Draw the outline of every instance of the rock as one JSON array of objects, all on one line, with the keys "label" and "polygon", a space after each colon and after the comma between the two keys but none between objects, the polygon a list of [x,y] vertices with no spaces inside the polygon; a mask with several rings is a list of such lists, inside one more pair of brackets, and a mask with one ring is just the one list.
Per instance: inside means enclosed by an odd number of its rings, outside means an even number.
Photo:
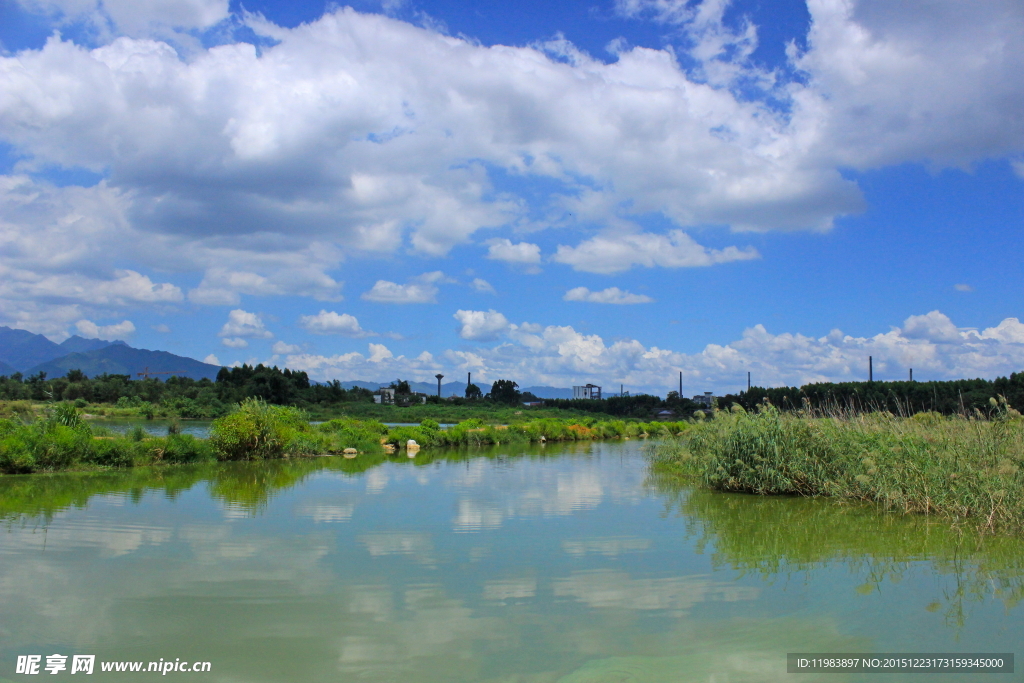
[{"label": "rock", "polygon": [[407,453],[409,453],[411,457],[420,450],[420,447],[415,440],[411,439],[407,441],[406,446]]},{"label": "rock", "polygon": [[358,450],[354,448],[345,448],[343,451],[343,457],[350,459],[355,458],[358,454]]},{"label": "rock", "polygon": [[397,449],[394,445],[386,442],[383,446],[385,453],[391,454],[395,453]]},{"label": "rock", "polygon": [[541,435],[539,440],[540,440],[542,443],[547,441],[546,436],[542,435]]}]

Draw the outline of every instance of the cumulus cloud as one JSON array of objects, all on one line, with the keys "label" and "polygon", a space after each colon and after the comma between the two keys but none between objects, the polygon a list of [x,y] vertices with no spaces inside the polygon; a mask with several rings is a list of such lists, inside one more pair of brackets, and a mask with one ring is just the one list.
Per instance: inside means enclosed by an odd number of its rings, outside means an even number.
[{"label": "cumulus cloud", "polygon": [[262,318],[258,314],[245,311],[241,309],[235,309],[229,312],[228,319],[218,334],[222,337],[253,338],[270,338],[274,335],[265,328]]},{"label": "cumulus cloud", "polygon": [[223,345],[228,348],[237,349],[246,348],[250,345],[247,340],[242,338],[236,337],[231,338],[230,337],[221,339]]},{"label": "cumulus cloud", "polygon": [[514,243],[508,239],[499,239],[491,242],[488,248],[487,258],[519,265],[535,265],[541,263],[540,245],[524,242]]},{"label": "cumulus cloud", "polygon": [[32,0],[19,0],[21,5],[32,12],[48,15],[62,25],[87,24],[100,35],[109,35],[111,30],[134,35],[164,35],[175,30],[206,29],[227,18],[229,13],[229,0],[179,0],[156,2],[140,2],[134,0]]},{"label": "cumulus cloud", "polygon": [[[356,317],[346,313],[340,314],[333,311],[321,310],[317,315],[302,316],[298,322],[303,329],[315,334],[336,334],[344,336],[357,338],[376,335],[374,333],[362,329]],[[290,353],[287,351],[275,351],[275,353]]]},{"label": "cumulus cloud", "polygon": [[104,326],[100,326],[91,321],[82,319],[76,323],[76,328],[81,335],[87,338],[97,338],[106,340],[125,339],[131,336],[136,330],[134,325],[130,320],[125,320],[120,323]]},{"label": "cumulus cloud", "polygon": [[867,379],[867,356],[873,356],[875,379],[904,379],[910,367],[919,379],[945,379],[1005,376],[1024,367],[1024,323],[1009,317],[995,326],[981,330],[957,328],[941,311],[907,317],[902,326],[868,337],[854,337],[835,330],[821,337],[787,332],[773,334],[759,323],[745,329],[739,339],[723,344],[711,343],[698,353],[686,353],[647,345],[630,338],[607,341],[599,335],[582,333],[569,326],[545,326],[529,323],[512,324],[496,311],[459,311],[456,315],[464,338],[482,340],[502,338],[500,343],[471,350],[451,349],[435,356],[397,357],[380,345],[372,345],[368,356],[356,353],[333,356],[289,356],[289,365],[309,371],[313,378],[358,378],[384,380],[395,375],[428,382],[437,371],[470,371],[483,382],[512,377],[522,385],[570,386],[588,382],[617,385],[621,383],[636,390],[664,393],[677,388],[679,372],[683,373],[684,393],[735,392],[745,387],[747,371],[752,372],[755,384],[762,386],[793,386],[822,381],[859,381]]},{"label": "cumulus cloud", "polygon": [[272,353],[281,355],[290,354],[295,354],[301,352],[301,347],[298,345],[288,344],[282,341],[276,341],[272,347]]},{"label": "cumulus cloud", "polygon": [[478,292],[495,294],[495,290],[489,282],[480,278],[474,278],[470,284],[471,288]]},{"label": "cumulus cloud", "polygon": [[435,303],[438,290],[436,283],[449,281],[441,271],[422,274],[406,285],[401,285],[387,280],[378,280],[370,290],[361,295],[362,299],[379,303],[407,304],[420,303]]},{"label": "cumulus cloud", "polygon": [[217,356],[213,354],[208,354],[203,360],[204,363],[215,365],[221,365],[221,363]]},{"label": "cumulus cloud", "polygon": [[459,336],[468,340],[494,340],[510,329],[509,322],[504,315],[492,309],[488,311],[476,311],[459,309],[453,316],[459,323]]},{"label": "cumulus cloud", "polygon": [[592,291],[585,287],[577,287],[567,291],[563,297],[564,301],[575,301],[608,304],[636,304],[649,303],[654,301],[650,296],[634,294],[615,287],[607,288],[601,291]]},{"label": "cumulus cloud", "polygon": [[962,283],[954,285],[954,288],[956,291],[968,293],[974,291],[974,289],[971,285]]},{"label": "cumulus cloud", "polygon": [[[708,249],[681,230],[710,224],[740,230],[827,230],[838,217],[863,209],[861,191],[839,171],[909,163],[965,167],[981,159],[1006,158],[1019,166],[1024,147],[1024,51],[1010,48],[1024,42],[1024,14],[1016,0],[903,2],[810,0],[806,50],[790,47],[787,68],[768,73],[748,60],[757,38],[753,25],[725,26],[725,1],[619,0],[619,13],[672,24],[678,50],[619,46],[615,61],[604,64],[561,39],[525,47],[489,46],[387,17],[338,8],[293,29],[275,25],[254,14],[239,18],[267,44],[230,43],[181,51],[159,37],[206,29],[227,16],[226,0],[139,3],[123,0],[22,0],[23,5],[59,19],[113,27],[93,50],[55,35],[41,48],[0,57],[0,137],[18,159],[14,175],[0,177],[0,278],[5,320],[59,333],[77,319],[115,316],[110,307],[172,305],[183,296],[175,284],[150,281],[152,271],[199,274],[203,279],[187,296],[195,303],[240,306],[241,296],[294,295],[338,301],[342,284],[331,275],[346,258],[405,249],[426,256],[442,256],[485,229],[524,224],[542,230],[536,209],[566,209],[563,223],[598,235],[559,249],[554,259],[589,272],[617,272],[633,266],[685,267],[757,257],[751,248]],[[492,168],[506,175],[554,181],[565,189],[547,206],[498,184]],[[105,178],[94,186],[56,188],[30,178],[48,168],[87,169]],[[675,226],[664,233],[609,237],[626,220],[658,213]],[[530,243],[501,240],[489,249],[535,268],[541,257]],[[569,205],[607,207],[569,219]]]},{"label": "cumulus cloud", "polygon": [[706,266],[733,261],[760,258],[759,253],[752,247],[741,249],[731,246],[722,250],[710,249],[700,245],[684,232],[676,230],[667,235],[645,233],[616,236],[597,236],[574,247],[559,245],[553,260],[573,266],[574,270],[608,274],[627,270],[636,264],[650,268],[657,266],[673,268]]}]

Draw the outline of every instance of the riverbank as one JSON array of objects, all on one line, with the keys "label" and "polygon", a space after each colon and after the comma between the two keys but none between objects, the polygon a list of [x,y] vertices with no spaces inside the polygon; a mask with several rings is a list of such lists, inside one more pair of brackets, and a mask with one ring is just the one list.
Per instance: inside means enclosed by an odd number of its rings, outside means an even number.
[{"label": "riverbank", "polygon": [[[510,405],[485,401],[457,404],[431,402],[406,406],[376,404],[371,401],[351,401],[325,405],[312,405],[301,408],[312,421],[328,421],[334,419],[353,419],[386,423],[417,423],[428,419],[443,423],[455,423],[476,418],[487,424],[505,424],[526,419],[544,418],[569,419],[594,418],[608,420],[622,419],[622,416],[607,413],[540,406]],[[230,408],[208,416],[197,416],[190,413],[183,414],[172,406],[144,401],[124,401],[117,403],[94,403],[80,399],[73,402],[84,418],[100,424],[107,420],[211,420],[230,412]],[[44,416],[53,404],[46,401],[19,400],[15,401],[0,401],[0,418],[31,421]]]},{"label": "riverbank", "polygon": [[824,417],[810,417],[781,413],[771,406],[752,414],[737,410],[697,424],[680,438],[658,445],[653,457],[655,468],[682,475],[709,489],[767,495],[826,496],[874,503],[884,510],[940,516],[953,522],[993,530],[1024,532],[1024,418],[1003,402],[995,402],[992,420],[981,417],[946,417],[925,412],[906,419],[887,413]]},{"label": "riverbank", "polygon": [[518,417],[506,425],[486,425],[479,419],[465,420],[442,430],[437,420],[423,419],[418,426],[388,426],[376,420],[335,419],[311,426],[308,415],[295,408],[274,406],[249,398],[228,415],[213,421],[208,440],[185,434],[172,422],[167,436],[153,437],[139,426],[121,435],[90,421],[71,403],[56,404],[35,419],[0,419],[0,472],[10,474],[97,468],[120,468],[166,463],[188,463],[241,460],[264,460],[333,454],[381,456],[408,448],[410,454],[420,449],[507,444],[673,436],[690,427],[689,423],[600,420],[590,416],[578,419]]}]

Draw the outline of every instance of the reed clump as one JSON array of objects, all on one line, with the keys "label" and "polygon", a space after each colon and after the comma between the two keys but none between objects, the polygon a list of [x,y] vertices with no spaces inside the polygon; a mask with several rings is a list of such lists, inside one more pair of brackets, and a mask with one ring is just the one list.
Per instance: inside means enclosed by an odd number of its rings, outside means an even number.
[{"label": "reed clump", "polygon": [[738,409],[698,423],[681,438],[661,445],[654,451],[657,465],[684,473],[710,489],[771,495],[829,496],[871,502],[886,510],[937,515],[989,529],[1024,531],[1024,419],[1001,398],[994,399],[990,415],[976,414],[948,417],[927,413],[904,418],[887,412],[856,414],[840,412],[786,414],[768,404],[752,414]]}]

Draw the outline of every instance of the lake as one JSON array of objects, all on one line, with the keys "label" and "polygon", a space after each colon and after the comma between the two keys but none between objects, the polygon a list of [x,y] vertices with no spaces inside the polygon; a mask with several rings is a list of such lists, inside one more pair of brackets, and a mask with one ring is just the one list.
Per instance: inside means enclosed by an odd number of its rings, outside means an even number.
[{"label": "lake", "polygon": [[[99,671],[100,661],[209,661],[210,673],[170,673],[168,680],[295,683],[329,681],[524,683],[648,683],[700,681],[878,681],[877,674],[786,674],[787,652],[1020,652],[1024,622],[1024,544],[1017,538],[958,535],[945,522],[877,514],[871,508],[795,498],[761,498],[696,491],[650,475],[639,441],[501,447],[415,457],[323,458],[95,473],[0,476],[0,680],[36,680],[14,673],[18,655],[96,655],[97,670],[88,680],[136,681],[130,674]],[[962,675],[886,674],[885,681],[963,680]],[[982,681],[1023,680],[1019,673],[982,675]],[[75,680],[68,670],[41,680]]]}]

